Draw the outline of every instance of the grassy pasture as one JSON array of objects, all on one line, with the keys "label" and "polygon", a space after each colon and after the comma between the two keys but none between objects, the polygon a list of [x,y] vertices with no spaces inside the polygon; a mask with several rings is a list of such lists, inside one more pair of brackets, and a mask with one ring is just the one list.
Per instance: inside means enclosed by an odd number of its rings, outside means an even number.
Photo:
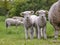
[{"label": "grassy pasture", "polygon": [[47,32],[46,30],[48,39],[46,40],[43,39],[43,38],[39,40],[36,38],[35,39],[35,35],[33,40],[27,39],[29,40],[25,40],[24,31],[24,29],[22,25],[20,26],[16,29],[16,27],[15,26],[11,26],[10,28],[6,30],[5,24],[4,20],[7,19],[3,16],[0,16],[0,45],[60,45],[60,37],[59,35],[58,39],[54,40],[54,30],[52,25],[48,22],[47,23]]}]

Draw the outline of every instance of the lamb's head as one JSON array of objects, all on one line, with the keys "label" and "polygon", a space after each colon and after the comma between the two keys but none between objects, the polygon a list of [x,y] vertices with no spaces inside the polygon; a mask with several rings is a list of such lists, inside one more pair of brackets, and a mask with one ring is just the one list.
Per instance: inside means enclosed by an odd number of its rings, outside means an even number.
[{"label": "lamb's head", "polygon": [[48,11],[44,10],[40,10],[36,11],[36,14],[41,17],[46,17],[46,15]]},{"label": "lamb's head", "polygon": [[24,18],[29,18],[30,16],[30,15],[34,14],[34,11],[25,11],[19,14],[24,16]]}]

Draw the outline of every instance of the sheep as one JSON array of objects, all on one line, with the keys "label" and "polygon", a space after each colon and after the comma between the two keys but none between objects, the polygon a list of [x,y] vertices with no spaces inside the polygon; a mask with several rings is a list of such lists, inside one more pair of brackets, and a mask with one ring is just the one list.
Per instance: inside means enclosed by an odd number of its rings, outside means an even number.
[{"label": "sheep", "polygon": [[20,26],[21,21],[17,20],[19,19],[8,18],[5,20],[6,28],[9,28],[9,26],[14,25],[17,27],[19,24]]},{"label": "sheep", "polygon": [[58,32],[60,28],[60,0],[59,0],[53,4],[50,9],[48,13],[48,18],[50,23],[53,25],[55,32],[54,38],[57,39],[58,37]]},{"label": "sheep", "polygon": [[23,24],[23,17],[22,17],[15,16],[11,18],[16,19],[17,19],[22,22],[20,23]]},{"label": "sheep", "polygon": [[[37,26],[38,32],[38,39],[42,38],[41,37],[41,32],[43,35],[45,40],[46,38],[47,40],[46,29],[46,15],[47,11],[43,10],[38,10],[37,12],[36,10],[36,14],[39,16],[35,19],[37,20],[35,21]],[[42,32],[41,30],[42,28]]]},{"label": "sheep", "polygon": [[34,21],[37,16],[33,15],[34,13],[34,11],[25,11],[20,14],[23,15],[24,15],[24,21],[23,19],[24,24],[23,22],[25,30],[25,36],[27,40],[28,38],[28,31],[30,28],[30,39],[33,39],[33,35],[34,29],[33,31]]}]

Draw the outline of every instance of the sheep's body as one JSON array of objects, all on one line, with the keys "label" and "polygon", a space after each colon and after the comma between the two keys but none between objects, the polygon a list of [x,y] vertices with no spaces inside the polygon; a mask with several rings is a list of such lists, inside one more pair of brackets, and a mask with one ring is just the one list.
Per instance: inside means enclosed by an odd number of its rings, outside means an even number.
[{"label": "sheep's body", "polygon": [[[46,40],[47,39],[46,32],[46,19],[45,14],[46,16],[45,11],[46,10],[40,10],[36,12],[36,14],[37,12],[39,16],[36,18],[36,23],[38,31],[38,39],[42,38],[41,37],[41,32]],[[42,32],[41,30],[42,28]]]},{"label": "sheep's body", "polygon": [[15,16],[11,18],[16,19],[18,19],[21,23],[22,25],[23,23],[23,17],[21,17]]},{"label": "sheep's body", "polygon": [[50,9],[48,14],[48,18],[50,22],[53,26],[55,30],[55,38],[59,37],[58,36],[58,31],[60,28],[60,0],[57,1],[57,2],[52,5]]},{"label": "sheep's body", "polygon": [[35,15],[31,15],[30,17],[32,21],[32,24],[34,24],[36,20],[37,16]]},{"label": "sheep's body", "polygon": [[6,27],[10,27],[8,26],[15,25],[17,28],[18,24],[19,26],[21,22],[17,19],[9,18],[8,17],[5,21],[6,25]]},{"label": "sheep's body", "polygon": [[[33,39],[33,35],[34,29],[33,31],[34,22],[37,16],[31,14],[31,10],[30,12],[27,11],[23,12],[24,16],[24,18],[23,22],[24,22],[25,34],[26,39],[28,39],[28,31],[30,28],[30,38]],[[28,12],[28,13],[27,14],[27,12]]]},{"label": "sheep's body", "polygon": [[20,19],[18,20],[23,21],[23,17],[22,17],[15,16],[11,18],[16,19]]},{"label": "sheep's body", "polygon": [[37,16],[37,22],[40,26],[41,27],[47,26],[46,25],[46,17],[43,17],[43,18],[39,16],[38,18]]},{"label": "sheep's body", "polygon": [[[49,11],[49,13],[48,17],[49,21],[53,18],[57,16],[55,15],[58,15],[58,2],[54,3],[51,7]],[[55,12],[55,10],[56,10],[56,11]]]}]

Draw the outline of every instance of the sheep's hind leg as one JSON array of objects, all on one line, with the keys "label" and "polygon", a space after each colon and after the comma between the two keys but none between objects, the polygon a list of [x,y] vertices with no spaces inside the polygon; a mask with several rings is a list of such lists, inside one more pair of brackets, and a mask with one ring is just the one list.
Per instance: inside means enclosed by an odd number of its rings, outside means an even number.
[{"label": "sheep's hind leg", "polygon": [[58,26],[54,25],[53,24],[55,31],[55,33],[54,38],[57,39],[58,38],[59,28]]},{"label": "sheep's hind leg", "polygon": [[58,37],[59,29],[56,25],[55,28],[55,34],[54,38],[57,39]]},{"label": "sheep's hind leg", "polygon": [[55,30],[55,34],[54,38],[57,39],[58,37],[58,30]]}]

